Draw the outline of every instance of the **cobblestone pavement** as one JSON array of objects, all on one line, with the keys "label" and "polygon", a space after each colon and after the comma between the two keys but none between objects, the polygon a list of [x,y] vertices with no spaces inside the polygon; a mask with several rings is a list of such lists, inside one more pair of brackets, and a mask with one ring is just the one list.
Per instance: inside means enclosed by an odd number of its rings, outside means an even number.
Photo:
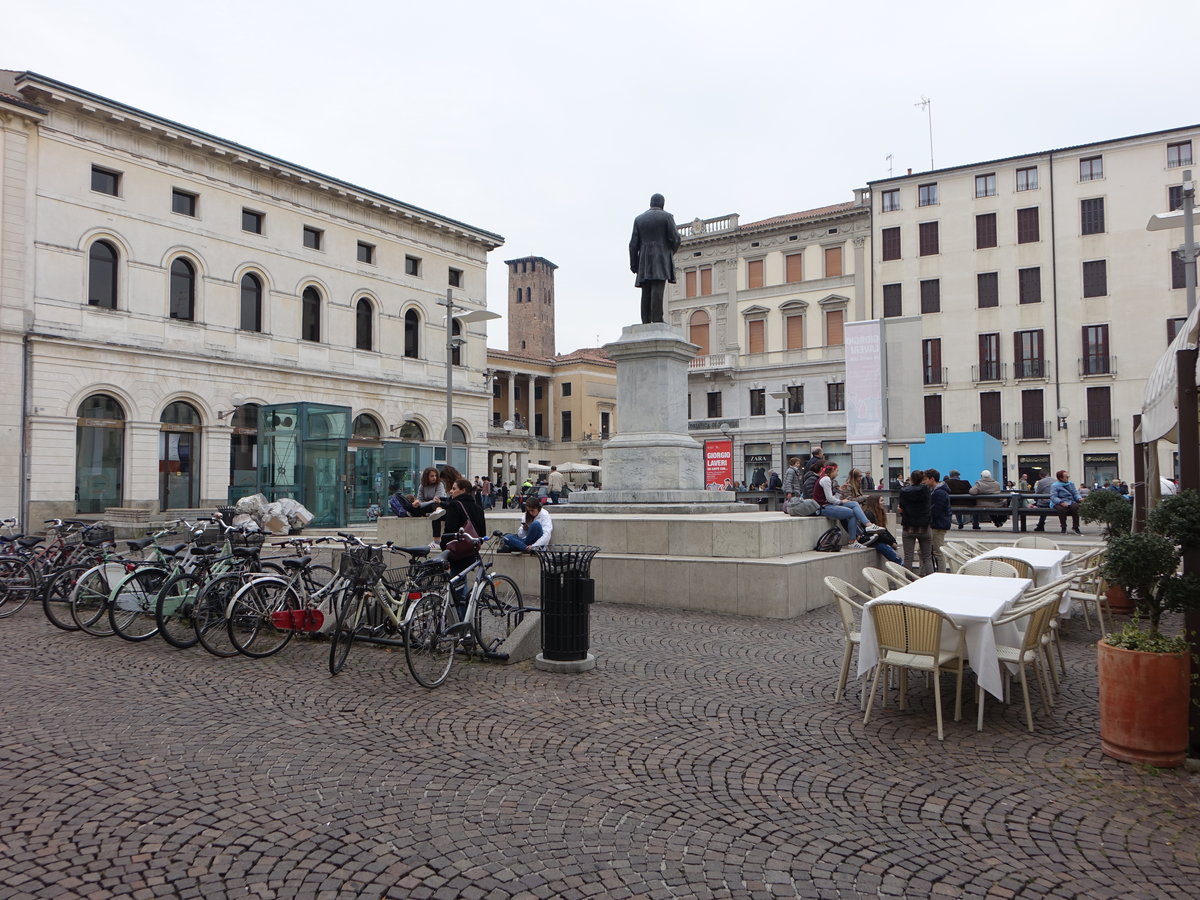
[{"label": "cobblestone pavement", "polygon": [[573,677],[479,663],[456,666],[447,685],[431,693],[412,683],[399,652],[356,647],[343,674],[328,676],[325,643],[297,642],[270,660],[220,660],[155,641],[137,645],[56,631],[32,607],[0,625],[4,640],[0,796],[0,895],[7,897],[682,897],[916,897],[1195,898],[1200,891],[1200,793],[1195,775],[1147,772],[1106,759],[1098,752],[1092,646],[1079,621],[1069,626],[1066,695],[1052,715],[1038,714],[1036,735],[1025,732],[1021,707],[988,703],[985,732],[975,732],[973,702],[937,742],[930,692],[915,678],[910,711],[888,706],[863,727],[856,688],[843,702],[831,702],[843,645],[832,607],[786,622],[598,604],[592,616],[597,669]]}]

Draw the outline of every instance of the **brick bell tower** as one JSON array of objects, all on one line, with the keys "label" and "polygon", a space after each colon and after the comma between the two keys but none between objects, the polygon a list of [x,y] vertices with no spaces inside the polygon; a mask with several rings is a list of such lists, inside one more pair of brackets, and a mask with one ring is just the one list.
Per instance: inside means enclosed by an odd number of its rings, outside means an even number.
[{"label": "brick bell tower", "polygon": [[554,277],[555,264],[541,257],[530,256],[506,261],[509,271],[508,314],[508,351],[541,358],[552,358],[555,354]]}]

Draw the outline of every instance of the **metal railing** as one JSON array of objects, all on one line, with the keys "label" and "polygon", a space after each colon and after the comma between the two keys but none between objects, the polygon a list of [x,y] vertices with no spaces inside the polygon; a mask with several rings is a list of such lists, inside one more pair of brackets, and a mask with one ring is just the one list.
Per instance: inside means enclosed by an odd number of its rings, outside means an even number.
[{"label": "metal railing", "polygon": [[972,366],[972,379],[974,383],[1004,381],[1006,365],[999,362],[984,362]]},{"label": "metal railing", "polygon": [[1020,421],[1012,424],[1018,441],[1039,440],[1048,440],[1053,433],[1051,421]]},{"label": "metal railing", "polygon": [[923,378],[923,384],[927,386],[938,385],[944,385],[948,383],[948,369],[945,367],[935,367],[925,366],[922,368]]},{"label": "metal railing", "polygon": [[986,422],[984,423],[977,423],[972,426],[972,430],[977,431],[982,431],[993,436],[998,440],[1005,442],[1008,440],[1008,431],[1007,424],[1002,422]]},{"label": "metal railing", "polygon": [[1114,439],[1119,436],[1118,431],[1119,419],[1086,419],[1080,421],[1080,430],[1081,438],[1085,440],[1096,439]]},{"label": "metal railing", "polygon": [[1019,379],[1045,379],[1049,377],[1050,365],[1050,360],[1037,358],[1014,361],[1014,378]]},{"label": "metal railing", "polygon": [[1117,356],[1088,355],[1078,359],[1078,373],[1080,377],[1107,375],[1117,375]]}]

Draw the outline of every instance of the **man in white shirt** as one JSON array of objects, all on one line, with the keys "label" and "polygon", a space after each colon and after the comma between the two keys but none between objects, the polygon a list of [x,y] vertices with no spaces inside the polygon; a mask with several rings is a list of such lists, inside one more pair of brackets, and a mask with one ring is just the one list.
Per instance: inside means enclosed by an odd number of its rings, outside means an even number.
[{"label": "man in white shirt", "polygon": [[558,471],[556,466],[551,466],[551,470],[548,477],[548,496],[551,503],[558,504],[564,483],[564,476]]}]

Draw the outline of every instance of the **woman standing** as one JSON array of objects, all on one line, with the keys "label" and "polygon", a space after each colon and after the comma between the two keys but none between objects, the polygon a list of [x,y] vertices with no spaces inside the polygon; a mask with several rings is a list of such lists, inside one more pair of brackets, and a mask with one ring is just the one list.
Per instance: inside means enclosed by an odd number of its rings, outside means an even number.
[{"label": "woman standing", "polygon": [[933,573],[932,549],[933,537],[931,527],[932,518],[931,501],[931,491],[925,484],[925,471],[916,469],[910,476],[909,483],[902,488],[899,495],[899,504],[901,515],[903,551],[903,565],[911,570],[914,546],[919,544],[920,560],[920,574],[924,576]]}]

